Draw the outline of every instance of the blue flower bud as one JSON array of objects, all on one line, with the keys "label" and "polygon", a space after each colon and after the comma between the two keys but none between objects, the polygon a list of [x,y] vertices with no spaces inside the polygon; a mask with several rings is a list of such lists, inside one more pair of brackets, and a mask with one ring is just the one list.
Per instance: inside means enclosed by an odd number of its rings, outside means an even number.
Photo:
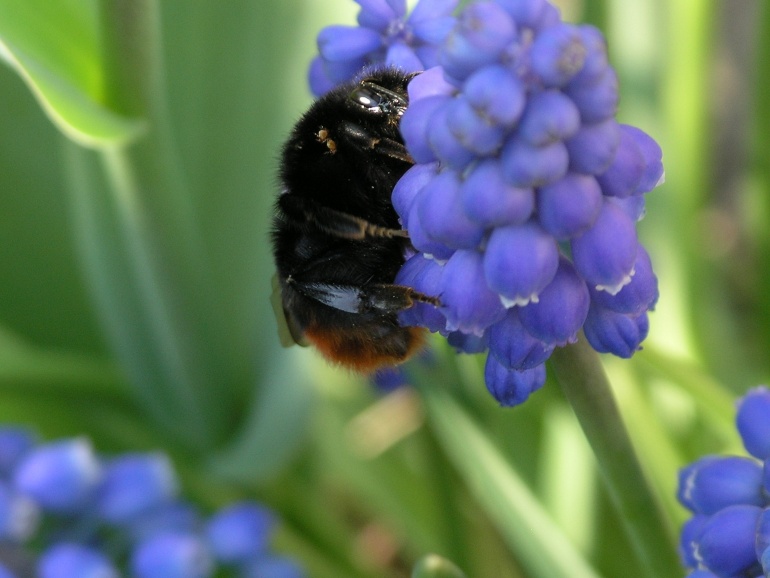
[{"label": "blue flower bud", "polygon": [[[416,50],[420,56],[421,60],[425,65],[425,69],[438,65],[438,53],[434,58],[426,59],[420,50],[428,47],[433,49],[437,46],[443,44],[454,26],[456,21],[454,17],[448,16],[418,19],[415,17],[420,7],[429,4],[424,0],[418,3],[408,20],[413,36],[427,45],[417,46]],[[451,4],[455,5],[458,3],[453,1]]]},{"label": "blue flower bud", "polygon": [[[423,294],[434,296],[439,296],[442,289],[441,279],[443,274],[443,268],[435,260],[426,258],[423,254],[417,254],[409,258],[395,278],[395,284],[411,287]],[[405,326],[424,326],[434,333],[443,330],[446,324],[446,319],[439,309],[426,303],[416,302],[411,307],[399,313],[399,322]]]},{"label": "blue flower bud", "polygon": [[508,14],[512,17],[519,27],[526,27],[535,29],[539,28],[541,22],[545,14],[546,8],[548,4],[546,0],[496,0],[499,5],[505,9]]},{"label": "blue flower bud", "polygon": [[649,329],[649,324],[647,314],[643,313],[636,316],[622,314],[592,304],[585,322],[584,329],[587,340],[596,351],[602,353],[611,353],[622,358],[629,358],[641,348],[641,343],[647,336]]},{"label": "blue flower bud", "polygon": [[5,477],[9,476],[17,466],[19,462],[34,446],[36,442],[35,436],[29,431],[23,428],[9,427],[2,427],[0,430],[0,476]]},{"label": "blue flower bud", "polygon": [[340,25],[334,25],[324,28],[318,35],[318,48],[322,58],[328,61],[348,61],[360,58],[382,46],[382,41],[380,35],[372,29],[364,27],[355,27]]},{"label": "blue flower bud", "polygon": [[537,192],[537,209],[539,222],[544,229],[558,240],[564,240],[577,237],[593,226],[599,214],[603,204],[601,190],[594,176],[575,173],[567,173],[565,177],[554,183],[539,188]]},{"label": "blue flower bud", "polygon": [[536,146],[542,146],[571,137],[577,132],[580,126],[580,114],[574,103],[559,90],[546,90],[531,95],[517,130],[518,136],[529,144]]},{"label": "blue flower bud", "polygon": [[564,90],[565,94],[572,99],[580,112],[581,120],[587,124],[598,123],[616,117],[619,100],[619,91],[617,74],[613,68],[608,66],[600,76],[589,83],[578,80],[570,83]]},{"label": "blue flower bud", "polygon": [[120,574],[107,557],[97,550],[79,544],[69,543],[62,543],[52,547],[42,554],[37,565],[37,573],[40,578],[119,578]]},{"label": "blue flower bud", "polygon": [[419,216],[420,204],[416,198],[410,210],[406,220],[409,225],[409,235],[412,245],[419,251],[430,257],[444,261],[450,258],[454,252],[454,250],[441,243],[430,238],[423,227]]},{"label": "blue flower bud", "polygon": [[754,545],[755,537],[755,530],[762,509],[758,507],[745,505],[734,505],[721,510],[709,518],[705,523],[698,539],[697,554],[699,559],[706,568],[720,576],[734,576],[749,569],[757,562]]},{"label": "blue flower bud", "polygon": [[770,459],[770,392],[766,387],[762,386],[750,390],[738,403],[736,424],[746,450],[753,456],[763,460]]},{"label": "blue flower bud", "polygon": [[226,564],[239,564],[265,553],[272,530],[275,523],[275,517],[269,510],[255,503],[247,502],[240,502],[232,505],[216,513],[210,520],[206,528],[206,535],[212,552],[216,559]]},{"label": "blue flower bud", "polygon": [[490,354],[495,356],[497,361],[506,368],[520,370],[531,369],[544,363],[550,356],[554,348],[554,345],[548,345],[530,335],[521,323],[518,308],[513,308],[508,310],[505,317],[500,321],[491,326],[488,332],[489,338],[489,348]]},{"label": "blue flower bud", "polygon": [[524,109],[526,101],[526,90],[520,78],[503,66],[497,65],[484,66],[468,78],[463,86],[463,94],[470,104],[482,115],[493,123],[506,128],[514,128]]},{"label": "blue flower bud", "polygon": [[721,578],[713,573],[706,570],[697,570],[686,576],[686,578]]},{"label": "blue flower bud", "polygon": [[4,565],[5,564],[0,563],[0,578],[18,578],[16,574],[12,573],[10,569]]},{"label": "blue flower bud", "polygon": [[449,127],[449,119],[451,99],[437,108],[430,116],[427,127],[427,140],[436,158],[457,171],[461,171],[475,158],[475,154],[463,146],[459,139],[453,134]]},{"label": "blue flower bud", "polygon": [[420,71],[425,67],[414,49],[404,42],[394,42],[387,50],[385,58],[385,64],[394,67],[407,71],[414,72]]},{"label": "blue flower bud", "polygon": [[632,221],[636,222],[642,220],[646,214],[646,205],[644,195],[640,194],[638,194],[625,198],[609,197],[605,197],[605,201],[613,204],[622,210]]},{"label": "blue flower bud", "polygon": [[308,73],[308,82],[312,93],[317,96],[321,96],[331,90],[335,86],[335,82],[330,78],[325,69],[325,64],[323,60],[319,55],[312,60]]},{"label": "blue flower bud", "polygon": [[121,526],[127,531],[135,542],[143,541],[155,535],[169,532],[182,534],[197,532],[201,525],[201,517],[197,509],[188,503],[176,501],[175,502],[165,503],[151,510],[142,513]]},{"label": "blue flower bud", "polygon": [[618,124],[613,118],[596,124],[583,125],[576,134],[565,142],[569,157],[569,166],[570,170],[581,173],[597,175],[605,171],[609,166],[614,158],[620,140],[620,130]]},{"label": "blue flower bud", "polygon": [[377,391],[384,393],[388,393],[397,389],[407,384],[406,376],[403,371],[398,367],[386,367],[378,370],[370,377],[370,381]]},{"label": "blue flower bud", "polygon": [[638,315],[653,308],[658,298],[658,283],[648,254],[641,244],[637,247],[637,254],[633,269],[634,271],[631,281],[616,294],[612,295],[606,291],[599,291],[589,286],[592,302],[602,307],[616,312],[634,316]]},{"label": "blue flower bud", "polygon": [[203,541],[193,534],[167,532],[152,536],[138,545],[131,556],[131,568],[136,578],[207,578],[213,575],[213,561],[211,555]]},{"label": "blue flower bud", "polygon": [[383,32],[388,28],[392,21],[403,15],[404,11],[396,11],[388,0],[354,0],[362,7],[356,19],[360,26],[369,28]]},{"label": "blue flower bud", "polygon": [[465,148],[481,156],[490,155],[500,148],[504,139],[504,128],[492,123],[477,112],[463,96],[453,99],[449,107],[447,114],[448,127],[452,133]]},{"label": "blue flower bud", "polygon": [[455,209],[460,203],[460,182],[456,172],[449,170],[445,170],[427,184],[419,194],[415,201],[421,226],[428,237],[432,240],[454,249],[473,249],[479,246],[484,235],[484,228],[470,220],[464,213]]},{"label": "blue flower bud", "polygon": [[614,204],[604,202],[596,221],[590,229],[580,236],[571,240],[571,246],[574,265],[588,284],[599,290],[607,291],[611,294],[617,293],[631,281],[631,275],[636,259],[638,244],[634,222]]},{"label": "blue flower bud", "polygon": [[510,407],[521,404],[535,391],[539,389],[544,385],[546,376],[544,363],[531,369],[519,371],[509,369],[499,363],[495,356],[488,355],[485,367],[485,382],[488,390],[501,406]]},{"label": "blue flower bud", "polygon": [[[765,578],[770,572],[770,549],[766,549],[762,554],[760,561]],[[762,576],[757,577],[762,578]]]},{"label": "blue flower bud", "polygon": [[709,456],[701,459],[680,471],[678,491],[678,496],[681,502],[695,513],[710,515],[726,507],[739,504],[761,506],[765,502],[762,490],[763,474],[762,467],[754,460],[738,456],[718,457]]},{"label": "blue flower bud", "polygon": [[523,305],[538,299],[542,291],[554,280],[559,264],[559,251],[554,239],[533,222],[525,225],[498,227],[490,235],[484,255],[484,273],[489,288],[500,296],[506,306]]},{"label": "blue flower bud", "polygon": [[418,194],[425,186],[432,179],[437,176],[439,167],[438,163],[428,163],[426,164],[415,164],[408,170],[396,184],[391,195],[392,204],[397,213],[402,216],[401,219],[403,228],[408,230],[409,226],[408,219],[403,218],[408,215],[414,201]]},{"label": "blue flower bud", "polygon": [[531,188],[520,188],[510,185],[505,181],[500,163],[495,159],[485,159],[478,163],[467,176],[460,188],[460,199],[463,211],[470,219],[479,225],[490,228],[506,225],[524,224],[533,213],[535,206],[535,191]]},{"label": "blue flower bud", "polygon": [[678,549],[683,565],[689,568],[694,568],[698,566],[698,560],[696,555],[697,543],[705,524],[708,520],[708,516],[702,515],[695,515],[686,522],[682,527]]},{"label": "blue flower bud", "polygon": [[647,193],[663,182],[664,178],[664,170],[662,162],[662,150],[655,140],[643,131],[635,127],[628,125],[621,125],[623,131],[632,137],[638,149],[641,153],[643,157],[645,170],[633,194]]},{"label": "blue flower bud", "polygon": [[14,474],[14,486],[19,492],[33,498],[42,508],[58,512],[73,512],[82,507],[91,496],[101,475],[100,466],[89,441],[84,438],[77,438],[53,443],[37,447],[28,454],[19,465]]},{"label": "blue flower bud", "polygon": [[487,350],[489,341],[488,332],[484,332],[482,336],[464,333],[460,331],[455,331],[447,334],[446,338],[449,345],[453,347],[456,351],[468,354],[472,354],[481,353]]},{"label": "blue flower bud", "polygon": [[442,67],[435,66],[414,77],[408,84],[407,89],[409,99],[410,107],[420,100],[432,96],[451,96],[456,92],[456,88],[445,80]]},{"label": "blue flower bud", "polygon": [[556,142],[543,146],[535,147],[518,138],[510,138],[504,146],[501,155],[502,166],[505,179],[511,184],[518,187],[535,187],[544,185],[558,180],[566,174],[570,161],[567,149],[563,142]]},{"label": "blue flower bud", "polygon": [[0,482],[0,541],[22,542],[28,539],[37,528],[40,516],[39,508],[32,500],[16,492],[4,483]]},{"label": "blue flower bud", "polygon": [[287,558],[275,556],[264,556],[246,563],[241,571],[242,578],[305,578],[305,574],[301,567],[295,562]]},{"label": "blue flower bud", "polygon": [[596,83],[609,66],[607,51],[606,41],[602,33],[596,27],[589,25],[581,25],[577,27],[583,44],[586,49],[586,54],[583,67],[571,81],[577,84],[589,85]]},{"label": "blue flower bud", "polygon": [[495,63],[505,48],[515,40],[517,32],[515,23],[501,7],[490,1],[479,1],[467,5],[459,15],[455,29],[448,35],[438,61],[445,68],[445,73],[454,79],[462,81],[482,66]]},{"label": "blue flower bud", "polygon": [[756,534],[754,547],[757,558],[761,560],[762,556],[770,547],[770,508],[765,508],[760,515],[756,528]]},{"label": "blue flower bud", "polygon": [[[425,97],[409,105],[400,122],[400,131],[409,152],[417,163],[430,163],[439,159],[429,141],[429,134],[433,117],[448,104],[449,97],[438,95]],[[463,154],[470,155],[468,151],[462,150]]]},{"label": "blue flower bud", "polygon": [[637,145],[636,140],[627,125],[620,125],[620,141],[615,157],[606,171],[596,178],[601,186],[604,195],[617,197],[627,197],[635,193],[646,170],[645,160]]},{"label": "blue flower bud", "polygon": [[477,251],[457,250],[445,264],[442,279],[441,303],[445,306],[443,312],[447,319],[446,328],[449,332],[457,330],[482,336],[484,330],[504,316],[505,310],[500,301],[498,295],[487,287],[484,278],[482,256]]},{"label": "blue flower bud", "polygon": [[569,24],[558,24],[544,30],[537,35],[531,47],[530,62],[532,70],[539,78],[545,87],[561,87],[567,84],[583,67],[587,51],[577,27]]},{"label": "blue flower bud", "polygon": [[458,5],[458,0],[419,0],[413,9],[407,21],[413,25],[422,22],[426,22],[444,19],[452,14]]},{"label": "blue flower bud", "polygon": [[519,314],[521,322],[529,333],[536,338],[546,343],[562,346],[575,341],[577,333],[585,322],[588,312],[590,299],[586,284],[570,262],[562,256],[556,274],[551,282],[540,294],[538,300],[520,308]]},{"label": "blue flower bud", "polygon": [[171,500],[176,496],[178,489],[177,477],[166,454],[154,453],[152,454],[127,454],[111,461],[105,468],[104,476],[96,495],[97,508],[101,517],[105,520],[115,524],[124,523],[140,514]]}]

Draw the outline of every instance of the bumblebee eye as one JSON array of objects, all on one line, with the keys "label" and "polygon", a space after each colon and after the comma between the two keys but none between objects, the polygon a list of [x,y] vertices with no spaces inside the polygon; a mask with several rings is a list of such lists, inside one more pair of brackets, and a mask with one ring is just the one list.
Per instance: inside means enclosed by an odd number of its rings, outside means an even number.
[{"label": "bumblebee eye", "polygon": [[349,97],[352,101],[366,110],[374,114],[394,115],[401,116],[408,105],[406,99],[398,94],[373,83],[364,82],[350,92]]}]

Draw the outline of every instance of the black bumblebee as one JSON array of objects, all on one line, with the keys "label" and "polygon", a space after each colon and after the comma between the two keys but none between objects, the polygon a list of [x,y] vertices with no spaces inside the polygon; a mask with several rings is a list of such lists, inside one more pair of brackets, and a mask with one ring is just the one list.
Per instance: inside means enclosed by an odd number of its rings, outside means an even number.
[{"label": "black bumblebee", "polygon": [[315,102],[295,126],[282,151],[280,177],[283,189],[276,202],[272,236],[280,304],[276,314],[284,314],[294,342],[314,344],[328,360],[365,372],[404,361],[423,344],[424,329],[400,326],[396,314],[420,301],[438,306],[438,300],[393,282],[403,263],[405,250],[410,247],[407,232],[401,229],[390,196],[397,181],[414,162],[404,147],[398,124],[408,104],[407,85],[413,76],[392,68],[367,70],[354,81],[335,88]]}]

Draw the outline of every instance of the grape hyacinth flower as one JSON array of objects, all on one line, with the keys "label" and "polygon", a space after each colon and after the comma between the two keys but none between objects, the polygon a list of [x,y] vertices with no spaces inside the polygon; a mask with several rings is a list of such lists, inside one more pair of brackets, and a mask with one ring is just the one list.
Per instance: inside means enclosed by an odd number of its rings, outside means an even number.
[{"label": "grape hyacinth flower", "polygon": [[679,476],[678,500],[694,514],[683,526],[680,542],[680,554],[683,564],[693,571],[687,578],[715,577],[720,578],[759,578],[770,575],[770,426],[770,389],[759,387],[750,391],[738,402],[737,426],[744,445],[751,457],[735,456],[707,456],[682,469]]},{"label": "grape hyacinth flower", "polygon": [[384,63],[412,72],[421,71],[436,65],[438,47],[454,24],[454,19],[451,15],[459,0],[420,0],[407,17],[406,0],[355,0],[361,7],[357,18],[359,26],[328,26],[319,33],[317,41],[320,55],[312,61],[309,73],[309,84],[314,95],[320,96],[338,84],[351,79],[364,67],[370,64]]},{"label": "grape hyacinth flower", "polygon": [[305,573],[297,563],[274,552],[269,544],[278,520],[276,515],[262,505],[251,501],[239,502],[216,512],[207,520],[193,505],[179,498],[179,482],[170,460],[162,453],[133,453],[111,458],[98,456],[86,438],[67,439],[45,444],[37,444],[34,437],[22,428],[0,428],[0,539],[4,546],[0,559],[0,578],[18,578],[35,575],[41,578],[116,578],[129,575],[133,578],[206,578],[218,576],[273,578],[303,578]]},{"label": "grape hyacinth flower", "polygon": [[[429,66],[409,83],[409,105],[400,124],[405,144],[415,162],[393,189],[393,205],[416,250],[398,274],[396,282],[441,299],[441,309],[419,304],[401,314],[401,324],[423,326],[448,336],[459,352],[489,351],[485,374],[487,387],[500,404],[507,406],[520,404],[545,383],[544,363],[556,348],[575,342],[581,329],[594,350],[627,358],[637,352],[649,329],[648,313],[658,300],[658,286],[649,257],[636,236],[636,222],[644,215],[644,196],[663,181],[662,151],[643,130],[616,121],[619,96],[617,75],[609,63],[605,39],[595,27],[563,23],[557,8],[545,0],[477,0],[466,5],[456,16],[450,30],[434,41],[436,66]],[[374,2],[361,2],[363,15],[373,10]],[[336,47],[341,54],[346,41],[340,40]],[[346,50],[356,55],[352,40]]]}]

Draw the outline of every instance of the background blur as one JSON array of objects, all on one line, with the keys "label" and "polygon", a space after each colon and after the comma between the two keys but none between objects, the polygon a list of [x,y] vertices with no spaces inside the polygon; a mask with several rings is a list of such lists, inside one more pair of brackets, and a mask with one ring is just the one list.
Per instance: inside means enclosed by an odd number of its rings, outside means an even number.
[{"label": "background blur", "polygon": [[[418,556],[433,551],[454,559],[471,578],[545,576],[519,549],[534,548],[494,513],[498,505],[473,476],[478,445],[456,448],[411,389],[384,396],[354,377],[325,366],[311,350],[281,350],[269,302],[272,267],[267,236],[276,186],[276,160],[283,138],[310,101],[305,75],[319,29],[330,23],[354,23],[357,6],[351,0],[163,0],[160,33],[168,142],[160,142],[161,160],[115,155],[111,144],[82,149],[53,125],[24,81],[11,67],[0,65],[0,423],[32,425],[45,438],[87,434],[103,452],[158,448],[172,453],[189,493],[210,507],[246,494],[268,501],[285,520],[279,546],[303,559],[312,577],[403,577]],[[770,376],[770,202],[770,6],[762,0],[560,0],[565,21],[594,23],[605,32],[622,87],[620,119],[653,135],[664,149],[667,182],[648,196],[647,215],[638,228],[659,276],[661,296],[644,349],[629,362],[607,359],[606,365],[642,460],[675,529],[686,516],[673,497],[677,469],[701,454],[740,450],[733,428],[732,398]],[[601,576],[641,576],[595,472],[593,458],[555,383],[550,383],[519,409],[499,410],[484,389],[481,365],[472,357],[455,359],[438,345],[457,379],[452,402],[505,472],[524,483],[517,499],[535,502]],[[27,31],[19,14],[39,4],[0,1],[0,37],[47,39],[28,48],[46,66],[45,50],[79,59],[86,72],[102,65],[51,7],[78,12],[97,31],[96,1],[64,0],[47,5]],[[152,194],[132,196],[132,178],[143,184],[145,174]],[[125,163],[148,171],[132,176]]]}]

